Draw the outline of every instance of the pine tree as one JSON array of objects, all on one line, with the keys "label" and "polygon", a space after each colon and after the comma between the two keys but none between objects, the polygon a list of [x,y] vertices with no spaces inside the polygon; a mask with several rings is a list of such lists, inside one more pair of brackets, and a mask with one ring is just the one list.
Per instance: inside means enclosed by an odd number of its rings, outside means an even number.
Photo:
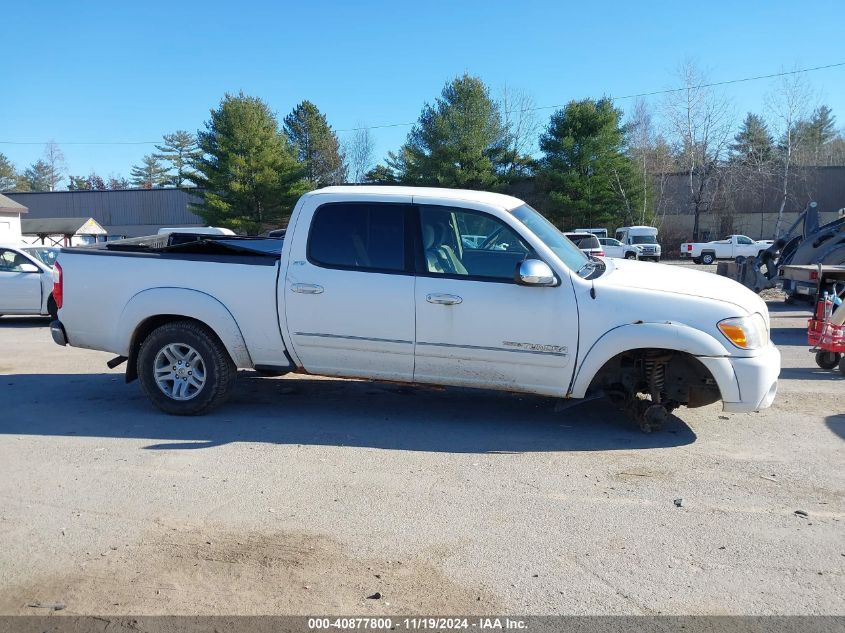
[{"label": "pine tree", "polygon": [[772,161],[775,155],[775,144],[774,139],[765,122],[761,117],[752,113],[748,113],[739,131],[734,138],[734,143],[730,146],[731,154],[731,159],[743,165],[759,169]]},{"label": "pine tree", "polygon": [[346,180],[346,169],[338,138],[329,125],[327,119],[312,102],[306,100],[297,105],[284,120],[284,131],[288,139],[295,149],[298,159],[305,167],[306,178],[314,188],[341,183]]},{"label": "pine tree", "polygon": [[99,175],[92,171],[87,177],[73,176],[69,176],[68,190],[72,191],[77,190],[95,190],[102,191],[108,189],[106,182]]},{"label": "pine tree", "polygon": [[0,153],[0,192],[9,191],[15,188],[19,177],[14,166],[4,154]]},{"label": "pine tree", "polygon": [[134,185],[141,188],[150,189],[163,186],[168,183],[169,179],[166,167],[162,163],[156,155],[145,155],[142,159],[142,163],[132,167],[130,174]]},{"label": "pine tree", "polygon": [[811,138],[818,146],[822,146],[833,140],[837,135],[835,124],[835,118],[830,107],[823,105],[814,110],[813,114],[810,119]]},{"label": "pine tree", "polygon": [[50,167],[44,160],[39,160],[24,171],[24,179],[29,190],[37,192],[47,191],[51,191],[51,176],[52,172]]},{"label": "pine tree", "polygon": [[285,135],[280,131],[277,119],[268,106],[261,99],[240,94],[226,95],[198,135],[198,141],[202,156],[195,163],[196,174],[190,179],[203,190],[203,202],[193,208],[211,225],[229,227],[248,232],[258,232],[269,227],[278,227],[289,215],[298,196],[309,188],[303,178],[305,169],[297,160]]},{"label": "pine tree", "polygon": [[157,157],[165,162],[169,167],[170,175],[168,184],[177,187],[181,187],[190,179],[194,172],[191,166],[201,155],[196,138],[193,134],[183,130],[178,130],[174,133],[163,135],[163,145],[155,145],[159,153]]},{"label": "pine tree", "polygon": [[621,112],[613,106],[609,99],[587,99],[568,103],[565,108],[554,113],[540,141],[540,148],[544,155],[540,162],[538,177],[540,186],[548,198],[547,210],[556,222],[570,228],[580,224],[591,226],[609,226],[625,217],[630,217],[639,205],[641,192],[636,186],[631,161],[625,153],[625,133],[620,124]]},{"label": "pine tree", "polygon": [[433,105],[426,103],[418,120],[400,151],[389,159],[387,167],[393,170],[397,180],[410,184],[486,189],[495,188],[503,183],[503,173],[507,163],[508,138],[499,107],[490,96],[489,89],[480,78],[465,74],[447,83]]},{"label": "pine tree", "polygon": [[68,185],[67,187],[68,191],[77,191],[88,190],[93,189],[89,183],[87,178],[83,176],[76,176],[70,175]]},{"label": "pine tree", "polygon": [[814,110],[809,119],[801,121],[795,126],[795,135],[798,140],[797,147],[797,160],[801,165],[816,166],[826,163],[823,158],[826,146],[836,139],[837,135],[835,124],[835,117],[828,106],[822,105]]}]

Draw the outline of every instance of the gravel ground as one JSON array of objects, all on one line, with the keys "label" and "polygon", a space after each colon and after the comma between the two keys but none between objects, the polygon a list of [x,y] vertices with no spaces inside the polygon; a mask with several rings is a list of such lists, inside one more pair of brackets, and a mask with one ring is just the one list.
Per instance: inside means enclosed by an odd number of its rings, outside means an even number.
[{"label": "gravel ground", "polygon": [[806,313],[771,301],[773,337],[784,354],[781,388],[773,408],[756,414],[723,414],[716,405],[678,413],[663,432],[641,435],[604,401],[592,402],[557,413],[548,399],[461,389],[440,390],[364,382],[299,377],[266,379],[244,372],[230,404],[210,416],[190,419],[167,417],[152,409],[136,384],[124,385],[121,372],[105,368],[106,354],[55,346],[42,319],[0,318],[0,614],[38,613],[62,603],[66,614],[407,614],[411,613],[616,614],[844,614],[845,425],[839,373],[817,370],[804,342]]}]

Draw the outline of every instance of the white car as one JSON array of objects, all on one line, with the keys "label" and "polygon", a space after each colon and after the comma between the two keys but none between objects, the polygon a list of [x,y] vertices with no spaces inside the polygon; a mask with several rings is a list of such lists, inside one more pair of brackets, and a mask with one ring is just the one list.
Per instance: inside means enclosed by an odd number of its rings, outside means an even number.
[{"label": "white car", "polygon": [[[295,206],[285,238],[214,238],[214,248],[170,247],[164,254],[145,244],[102,244],[95,248],[63,248],[55,269],[60,318],[50,325],[56,343],[112,352],[111,368],[127,361],[127,381],[137,379],[153,404],[169,414],[194,415],[220,405],[231,390],[239,367],[275,374],[290,372],[380,380],[475,387],[579,399],[599,393],[609,397],[649,430],[677,406],[697,407],[720,401],[727,412],[753,411],[770,406],[776,394],[781,355],[769,339],[769,315],[763,299],[736,282],[704,272],[616,259],[589,259],[537,211],[514,197],[474,191],[403,187],[325,187],[304,195]],[[474,249],[462,240],[469,235],[488,237]]]},{"label": "white car", "polygon": [[55,318],[57,314],[57,307],[52,295],[53,289],[52,269],[51,265],[60,249],[35,245],[15,244],[0,244],[0,315],[49,315]]},{"label": "white car", "polygon": [[637,247],[632,245],[626,245],[614,238],[605,237],[598,239],[604,250],[605,257],[609,257],[623,259],[639,259],[639,251]]}]

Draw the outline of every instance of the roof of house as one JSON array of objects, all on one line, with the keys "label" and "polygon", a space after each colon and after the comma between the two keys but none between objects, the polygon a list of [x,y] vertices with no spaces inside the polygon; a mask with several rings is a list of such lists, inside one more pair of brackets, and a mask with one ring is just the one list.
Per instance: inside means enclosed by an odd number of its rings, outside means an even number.
[{"label": "roof of house", "polygon": [[73,235],[84,234],[103,235],[107,233],[105,229],[92,218],[79,217],[75,218],[57,218],[21,219],[21,233],[27,235]]},{"label": "roof of house", "polygon": [[27,213],[29,209],[25,206],[1,194],[0,195],[0,211],[8,212]]}]

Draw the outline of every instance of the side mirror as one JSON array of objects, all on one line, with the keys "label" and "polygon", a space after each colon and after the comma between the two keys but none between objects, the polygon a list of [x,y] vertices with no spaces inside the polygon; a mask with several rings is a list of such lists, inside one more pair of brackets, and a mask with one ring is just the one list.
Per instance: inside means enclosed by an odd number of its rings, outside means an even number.
[{"label": "side mirror", "polygon": [[19,266],[19,272],[28,273],[40,273],[41,271],[36,265],[29,263],[24,263]]},{"label": "side mirror", "polygon": [[545,286],[552,286],[556,284],[557,280],[551,268],[544,261],[533,259],[528,259],[520,262],[516,276],[516,281],[522,285]]}]

